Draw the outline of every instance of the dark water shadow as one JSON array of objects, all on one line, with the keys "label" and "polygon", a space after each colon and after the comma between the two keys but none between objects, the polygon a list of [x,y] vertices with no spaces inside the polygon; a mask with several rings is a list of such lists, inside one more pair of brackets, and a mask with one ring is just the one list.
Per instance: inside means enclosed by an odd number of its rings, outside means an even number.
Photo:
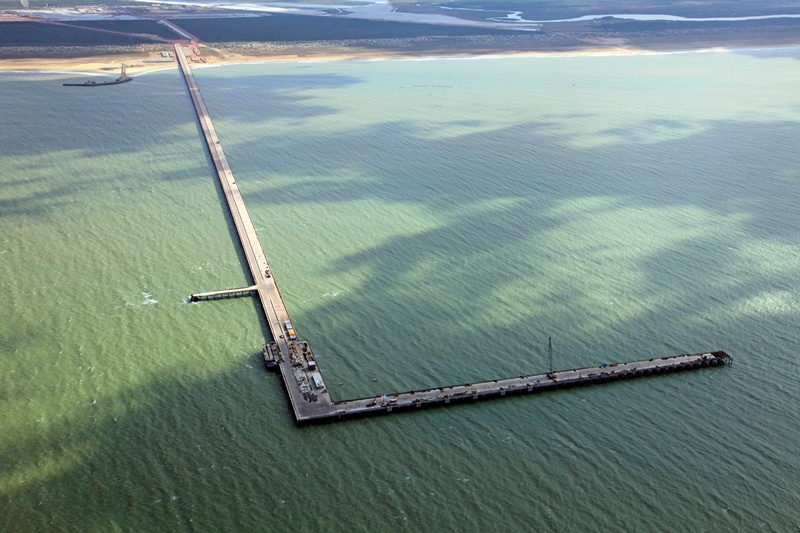
[{"label": "dark water shadow", "polygon": [[[352,152],[345,164],[357,166],[374,180],[313,181],[314,194],[304,190],[301,176],[294,193],[269,185],[268,174],[300,175],[297,163],[284,166],[266,160],[232,161],[246,175],[268,177],[248,187],[247,201],[257,207],[313,202],[333,204],[361,199],[402,204],[413,201],[434,212],[504,200],[510,202],[488,210],[456,216],[432,230],[401,236],[330,263],[325,274],[368,270],[368,279],[340,300],[311,307],[309,314],[337,317],[350,329],[364,319],[351,311],[391,299],[403,299],[401,279],[411,272],[422,272],[418,283],[429,286],[468,283],[475,300],[485,299],[516,280],[506,252],[531,241],[546,245],[546,234],[581,219],[586,213],[562,213],[551,208],[560,202],[602,196],[610,205],[637,208],[689,207],[739,219],[738,230],[750,237],[798,245],[797,217],[798,187],[786,187],[780,176],[795,176],[799,161],[764,157],[759,147],[795,141],[800,133],[800,124],[792,121],[773,122],[721,121],[708,123],[702,132],[652,144],[630,146],[640,129],[654,126],[646,122],[606,133],[622,140],[607,147],[564,150],[573,139],[537,123],[440,140],[421,137],[413,124],[398,121],[343,135],[337,142],[349,146],[376,146],[368,152]],[[237,530],[323,530],[348,494],[355,491],[363,506],[348,507],[339,523],[346,524],[352,515],[369,524],[359,513],[385,508],[386,497],[365,493],[372,486],[343,480],[337,494],[315,492],[314,476],[324,476],[325,465],[344,465],[365,479],[372,475],[368,461],[371,448],[388,448],[382,433],[328,427],[304,433],[304,440],[296,439],[286,400],[275,376],[263,376],[256,355],[235,361],[235,365],[253,364],[251,371],[232,370],[205,379],[188,379],[182,375],[154,375],[150,383],[113,394],[113,407],[96,416],[87,400],[86,414],[51,423],[49,429],[18,438],[1,450],[0,473],[5,478],[48,461],[64,463],[41,477],[24,481],[0,495],[3,516],[16,519],[3,527],[43,530],[207,530],[224,523]],[[699,317],[688,337],[705,327],[703,320],[732,298],[756,297],[767,287],[789,290],[797,284],[792,271],[777,271],[756,280],[725,279],[721,274],[726,265],[739,260],[734,249],[709,243],[702,236],[686,238],[635,262],[653,286],[672,288],[674,302],[625,320],[612,340],[631,330],[647,328],[655,313],[675,327],[686,327],[686,313]],[[570,172],[536,179],[514,175],[505,148],[523,134],[539,152],[578,161]],[[492,278],[470,278],[466,271],[423,272],[421,264],[444,257],[452,264],[491,260]],[[710,156],[699,168],[676,170],[674,154],[704,149]],[[771,316],[731,318],[720,334],[769,325]],[[414,161],[382,153],[376,137],[410,146],[418,158]],[[775,455],[758,450],[748,471],[776,473]],[[327,451],[326,443],[353,438],[355,458],[342,459]],[[736,164],[729,166],[718,147],[720,138],[739,139]],[[580,287],[557,287],[551,297],[569,307],[580,298]],[[445,155],[454,162],[448,175],[425,173],[426,162]],[[534,312],[516,318],[509,328],[536,332],[539,320]],[[402,302],[435,317],[440,304],[432,294],[428,300]],[[683,262],[703,265],[690,283],[674,274]],[[636,173],[629,163],[632,148],[652,164]],[[443,331],[438,343],[456,345],[465,342],[460,333]],[[465,184],[462,176],[473,175],[476,164],[488,169],[482,181]],[[791,427],[793,412],[776,411],[776,426]],[[488,245],[477,251],[464,242],[465,235],[476,235]],[[756,403],[769,397],[765,387],[754,387],[749,401]],[[614,161],[596,180],[593,160]],[[707,447],[711,459],[740,442]],[[452,361],[421,361],[435,374]],[[798,317],[789,314],[779,329],[790,332]],[[722,287],[713,294],[697,293],[696,287]],[[403,367],[389,361],[383,369],[388,374]],[[754,420],[743,440],[757,432],[759,422]],[[254,154],[264,140],[242,148]],[[479,342],[483,333],[475,331],[466,343]],[[496,450],[485,450],[479,457],[501,456]],[[227,216],[230,239],[237,241],[232,223]],[[683,346],[663,346],[671,352],[685,351]],[[280,506],[284,493],[289,501],[286,512]],[[237,245],[240,264],[247,271],[246,263]],[[501,372],[512,369],[499,363],[494,368]],[[215,181],[221,207],[225,199]],[[581,316],[559,317],[577,323]],[[463,455],[469,458],[476,451],[464,448]],[[660,125],[681,130],[681,123]],[[338,486],[326,477],[325,488]],[[278,414],[259,415],[274,407]],[[531,272],[531,283],[537,283],[537,272]],[[414,441],[423,454],[432,453]],[[309,501],[323,505],[309,510]],[[306,332],[313,345],[315,331]],[[486,377],[482,367],[474,375]],[[203,179],[214,179],[211,169]]]},{"label": "dark water shadow", "polygon": [[[210,112],[213,119],[224,116],[226,120],[234,120],[245,123],[249,122],[266,123],[281,120],[301,120],[336,114],[341,111],[332,106],[319,103],[318,98],[307,94],[311,90],[341,89],[363,83],[358,77],[328,73],[310,72],[306,74],[269,75],[238,73],[234,82],[228,76],[214,77],[214,70],[197,69],[195,73],[199,88],[212,100],[214,111]],[[313,65],[306,66],[299,65],[298,70],[315,69]],[[240,104],[248,101],[248,105]]]},{"label": "dark water shadow", "polygon": [[[51,146],[59,151],[80,153],[82,157],[102,157],[116,154],[140,152],[154,145],[172,146],[188,142],[184,135],[174,133],[188,123],[197,123],[197,118],[183,80],[174,72],[164,72],[136,78],[134,82],[109,88],[89,89],[61,87],[62,78],[54,74],[47,75],[48,80],[30,81],[6,81],[1,84],[10,102],[14,100],[14,92],[24,104],[18,107],[0,108],[7,126],[6,135],[14,136],[14,124],[26,124],[32,119],[28,114],[18,114],[35,109],[42,127],[37,129],[37,137],[28,142],[8,142],[3,144],[3,155],[14,157],[46,155]],[[273,116],[256,113],[248,106],[233,105],[221,111],[239,120],[256,120],[301,119],[338,113],[337,109],[323,105],[311,105],[310,98],[299,93],[314,87],[344,87],[360,82],[352,77],[317,74],[286,76],[244,76],[239,79],[243,87],[231,86],[229,79],[216,79],[211,76],[202,77],[202,69],[197,79],[202,91],[205,86],[224,95],[222,101],[229,100],[234,104],[244,99],[267,102],[281,101],[281,106],[272,107]],[[125,124],[129,119],[125,113],[131,111],[131,98],[146,101],[148,105],[137,111],[158,119],[143,120],[145,126],[136,128],[138,135],[128,135]],[[59,123],[63,107],[83,110],[79,121],[71,124],[68,132],[44,128],[49,123]],[[115,116],[119,120],[108,130],[108,116]],[[32,82],[38,85],[36,92],[26,90]],[[40,90],[43,84],[50,85],[50,90]],[[183,108],[179,115],[175,110],[177,106]],[[212,110],[211,118],[218,118]],[[97,91],[104,91],[99,98]]]},{"label": "dark water shadow", "polygon": [[[221,522],[246,524],[255,519],[269,521],[275,506],[251,509],[250,516],[237,518],[224,509],[234,503],[230,500],[207,515],[208,501],[194,499],[204,493],[230,494],[231,483],[250,497],[268,487],[268,479],[279,471],[271,466],[280,462],[280,450],[261,447],[259,441],[270,432],[288,434],[292,424],[287,415],[261,416],[264,400],[282,406],[282,393],[273,376],[264,374],[254,358],[237,361],[237,368],[209,380],[194,381],[171,375],[154,376],[148,385],[117,393],[110,398],[88,399],[79,415],[73,408],[68,420],[51,424],[46,431],[15,440],[1,450],[0,476],[8,480],[16,471],[40,468],[43,454],[52,462],[64,462],[64,467],[39,479],[28,479],[0,494],[0,507],[6,520],[2,531],[105,529],[151,530],[162,529],[193,531],[220,521],[219,513],[226,517]],[[252,455],[255,447],[261,448],[258,459]],[[254,367],[247,372],[240,369],[247,363]],[[47,504],[35,504],[45,497]],[[6,522],[14,517],[15,526]],[[95,404],[106,404],[104,410]]]},{"label": "dark water shadow", "polygon": [[[434,321],[438,315],[454,314],[431,294],[430,299],[403,295],[403,280],[415,272],[417,286],[446,287],[454,294],[470,294],[470,301],[491,301],[492,295],[518,281],[520,269],[506,264],[515,249],[533,242],[552,247],[544,235],[582,219],[587,213],[555,214],[551,206],[602,196],[609,204],[608,211],[618,208],[657,210],[675,208],[703,211],[722,219],[737,218],[739,231],[753,239],[777,239],[791,246],[797,245],[798,223],[789,217],[800,203],[800,189],[787,186],[780,176],[790,176],[800,161],[763,157],[763,146],[784,145],[800,135],[800,124],[790,121],[763,123],[740,121],[708,121],[698,133],[689,132],[688,125],[677,121],[647,120],[630,127],[604,131],[616,141],[600,148],[565,150],[576,138],[551,132],[546,124],[523,124],[501,130],[437,140],[419,136],[414,124],[396,121],[342,134],[326,149],[341,156],[343,147],[363,147],[341,163],[344,168],[358,168],[371,179],[356,178],[333,181],[304,176],[288,185],[270,187],[268,174],[293,175],[305,171],[294,163],[284,166],[274,160],[233,160],[243,175],[261,179],[262,186],[248,186],[247,201],[253,206],[328,204],[358,200],[421,205],[432,212],[452,212],[461,207],[506,200],[512,205],[457,217],[433,230],[396,237],[330,264],[322,274],[347,276],[364,271],[372,273],[349,294],[316,306],[309,314],[334,317],[354,333],[367,318],[355,310],[379,306],[389,299],[400,308],[419,310],[419,320]],[[671,248],[637,260],[636,265],[649,287],[663,287],[677,303],[627,319],[614,327],[622,332],[647,329],[657,313],[676,328],[687,327],[688,312],[697,317],[714,315],[724,303],[755,297],[769,287],[789,288],[793,279],[789,273],[743,282],[732,281],[726,266],[738,262],[736,242],[720,239],[724,246],[707,242],[705,237],[684,237]],[[517,175],[506,159],[505,147],[514,145],[523,136],[542,158],[554,153],[572,162],[570,173],[532,179]],[[452,346],[480,345],[483,332],[441,331],[435,343]],[[457,266],[448,272],[423,273],[422,265],[437,261],[450,267],[479,261],[493,275],[484,278]],[[376,372],[396,377],[409,367],[404,359],[386,359],[372,369],[349,368],[356,373]],[[552,290],[548,298],[570,307],[582,297],[576,271],[576,284]],[[538,331],[536,311],[505,326],[511,331]],[[641,144],[641,132],[655,129],[683,134],[671,139]],[[414,364],[427,365],[429,375],[447,375],[451,360],[435,358]],[[671,341],[653,340],[670,354],[725,346],[674,346]],[[689,281],[674,274],[680,263],[702,265]],[[401,153],[415,153],[414,161],[380,150],[385,145],[410,147]],[[518,362],[503,362],[497,368],[502,377],[524,370]],[[441,157],[448,159],[451,168],[445,175],[426,173],[426,162],[433,161],[430,168],[442,168]],[[460,369],[466,381],[488,377],[482,369]],[[395,377],[389,383],[405,388],[441,385],[437,383],[411,383]],[[631,288],[619,287],[632,301],[653,296]],[[708,153],[689,169],[681,153]],[[236,148],[252,156],[266,139]],[[485,181],[463,181],[483,166],[486,170]],[[726,286],[714,294],[698,294],[696,287]],[[465,245],[465,236],[483,244],[479,251]],[[580,316],[561,318],[579,330]],[[597,178],[596,161],[610,162]],[[541,273],[528,271],[533,286]],[[401,350],[397,342],[389,342],[387,350]],[[346,363],[346,357],[337,359],[334,364]],[[313,344],[314,331],[306,333]],[[599,250],[607,243],[596,242]]]}]

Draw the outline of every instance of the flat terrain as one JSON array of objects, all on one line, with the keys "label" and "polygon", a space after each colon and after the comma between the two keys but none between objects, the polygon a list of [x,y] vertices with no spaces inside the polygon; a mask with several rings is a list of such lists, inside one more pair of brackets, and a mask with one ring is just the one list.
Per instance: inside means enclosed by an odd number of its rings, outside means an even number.
[{"label": "flat terrain", "polygon": [[[29,46],[84,46],[107,45],[128,45],[149,43],[153,40],[143,37],[137,37],[115,33],[91,31],[65,24],[51,24],[20,21],[22,22],[0,22],[0,47]],[[118,23],[115,27],[122,27]]]},{"label": "flat terrain", "polygon": [[[494,1],[471,4],[458,1],[447,3],[448,11],[432,3],[398,4],[398,9],[419,22],[400,22],[386,19],[397,15],[396,10],[368,11],[377,5],[353,6],[354,13],[344,10],[327,10],[328,16],[227,12],[194,9],[126,8],[107,8],[106,13],[133,14],[165,18],[200,39],[198,50],[208,62],[321,59],[412,57],[519,54],[584,53],[612,53],[800,45],[800,18],[777,18],[737,21],[643,21],[606,18],[527,25],[527,30],[514,24],[487,21],[494,15],[502,19],[516,8],[527,20],[577,17],[589,13],[656,13],[689,17],[752,16],[800,12],[800,2],[716,2],[674,3],[536,2]],[[33,19],[11,21],[12,15],[0,19],[0,69],[73,69],[102,72],[121,62],[135,65],[180,36],[155,20],[63,20],[55,24]],[[433,23],[447,16],[446,24]]]},{"label": "flat terrain", "polygon": [[425,37],[453,37],[483,35],[509,35],[526,33],[509,29],[499,29],[476,27],[394,22],[334,17],[320,17],[293,15],[272,15],[265,17],[258,17],[211,19],[194,18],[172,19],[174,23],[206,42],[216,43],[223,42],[310,42],[318,41],[381,39],[401,39]]}]

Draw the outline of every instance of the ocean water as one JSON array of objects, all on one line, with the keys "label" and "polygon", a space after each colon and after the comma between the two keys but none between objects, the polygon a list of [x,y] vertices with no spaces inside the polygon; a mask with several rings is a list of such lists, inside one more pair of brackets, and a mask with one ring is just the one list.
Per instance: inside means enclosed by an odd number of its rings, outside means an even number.
[{"label": "ocean water", "polygon": [[5,293],[0,303],[0,531],[793,531],[800,527],[798,360],[800,245],[800,52],[799,48],[698,54],[364,62],[279,63],[195,69],[196,76],[300,337],[309,339],[336,400],[546,370],[547,337],[553,337],[556,369],[723,348],[736,359],[731,367],[301,428],[294,427],[279,377],[265,372],[257,354],[267,332],[252,299],[186,304],[190,292],[247,285],[246,271],[180,74],[174,69],[147,74],[126,85],[88,90],[62,87],[66,74],[0,73],[0,275]]}]

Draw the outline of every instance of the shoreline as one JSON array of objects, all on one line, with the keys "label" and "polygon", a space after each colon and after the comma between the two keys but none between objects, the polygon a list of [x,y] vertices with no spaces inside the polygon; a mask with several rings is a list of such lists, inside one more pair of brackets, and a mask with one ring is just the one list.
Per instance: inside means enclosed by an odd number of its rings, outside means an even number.
[{"label": "shoreline", "polygon": [[[724,42],[653,43],[649,46],[627,42],[623,39],[600,40],[580,46],[553,46],[527,50],[505,49],[501,47],[420,49],[415,50],[342,48],[330,49],[323,47],[289,47],[280,51],[246,51],[235,47],[219,48],[200,44],[206,62],[196,63],[192,67],[205,67],[234,64],[282,62],[365,61],[410,60],[527,57],[577,57],[600,56],[651,55],[685,53],[723,52],[741,50],[775,50],[800,48],[800,38],[788,41],[767,39],[744,42],[738,41]],[[133,76],[170,68],[178,68],[177,62],[144,64],[147,54],[132,51],[127,53],[74,57],[48,57],[0,58],[0,72],[30,72],[93,76],[118,76],[121,64],[125,62],[128,75]],[[256,43],[263,46],[269,43]]]}]

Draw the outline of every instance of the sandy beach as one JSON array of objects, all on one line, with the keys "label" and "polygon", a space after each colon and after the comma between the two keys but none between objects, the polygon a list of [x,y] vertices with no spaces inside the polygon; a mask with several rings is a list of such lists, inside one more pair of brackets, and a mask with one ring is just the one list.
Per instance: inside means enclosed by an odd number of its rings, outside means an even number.
[{"label": "sandy beach", "polygon": [[[131,55],[59,58],[24,58],[0,59],[0,70],[7,71],[49,71],[91,73],[117,75],[123,62],[127,65],[126,70],[128,74],[134,74],[153,69],[157,66],[170,66],[170,63],[160,64],[144,64],[141,60],[145,58],[140,54],[129,54]],[[177,66],[173,62],[171,66]]]},{"label": "sandy beach", "polygon": [[[199,45],[198,50],[207,65],[277,61],[307,61],[370,60],[507,56],[592,55],[661,53],[691,51],[709,51],[800,46],[800,36],[762,36],[733,39],[656,39],[631,41],[623,38],[584,38],[565,42],[539,43],[526,49],[519,46],[506,46],[496,43],[448,43],[429,46],[394,42],[391,46],[366,48],[351,44],[327,43],[297,43],[277,45],[273,43],[227,43],[223,45]],[[48,57],[26,57],[0,58],[0,71],[52,71],[116,75],[122,63],[126,63],[128,75],[134,75],[147,71],[178,66],[176,62],[144,62],[153,52],[132,51],[128,53],[89,55],[78,57],[58,57],[57,51],[47,50]],[[169,45],[163,45],[164,50],[170,50]]]}]

